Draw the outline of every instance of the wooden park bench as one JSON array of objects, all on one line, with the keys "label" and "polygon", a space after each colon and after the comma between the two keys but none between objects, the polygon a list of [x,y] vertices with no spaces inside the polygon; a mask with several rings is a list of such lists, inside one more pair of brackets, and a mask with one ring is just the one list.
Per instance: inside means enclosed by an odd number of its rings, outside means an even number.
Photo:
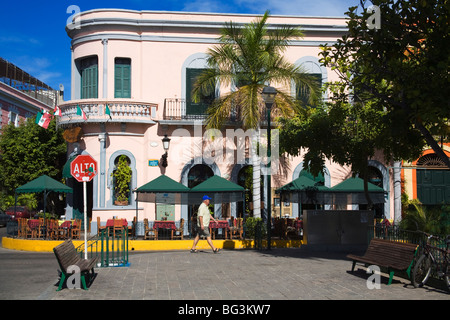
[{"label": "wooden park bench", "polygon": [[407,243],[397,242],[379,239],[372,239],[364,255],[360,256],[350,254],[346,257],[353,260],[352,271],[353,273],[356,262],[364,263],[366,265],[375,265],[379,267],[383,267],[388,269],[389,277],[388,285],[391,285],[394,274],[394,271],[406,271],[409,277],[417,249],[419,245]]},{"label": "wooden park bench", "polygon": [[[67,240],[53,249],[54,252],[59,265],[61,269],[61,279],[57,291],[61,290],[63,285],[67,278],[69,276],[73,274],[72,266],[77,266],[80,270],[80,275],[82,284],[84,290],[88,290],[86,284],[86,275],[88,279],[88,281],[92,280],[89,278],[94,275],[94,267],[96,264],[98,258],[86,259],[81,258],[77,252],[71,240]],[[92,274],[89,272],[92,271]]]}]

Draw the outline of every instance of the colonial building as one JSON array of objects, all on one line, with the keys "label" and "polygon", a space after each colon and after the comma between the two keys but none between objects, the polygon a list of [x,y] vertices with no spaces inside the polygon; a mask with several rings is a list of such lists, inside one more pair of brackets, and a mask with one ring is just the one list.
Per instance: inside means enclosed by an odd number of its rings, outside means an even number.
[{"label": "colonial building", "polygon": [[[125,218],[130,222],[138,213],[138,220],[181,219],[189,220],[192,210],[189,205],[172,205],[141,202],[136,206],[135,196],[130,190],[127,204],[115,202],[113,173],[117,168],[119,157],[125,155],[131,169],[130,189],[134,190],[163,174],[191,188],[215,174],[240,185],[245,180],[246,168],[252,164],[246,153],[241,161],[219,161],[215,151],[221,148],[210,151],[213,143],[204,128],[205,105],[193,103],[190,96],[194,78],[206,67],[207,49],[217,44],[224,23],[230,21],[240,25],[254,21],[258,17],[253,15],[142,11],[99,9],[81,13],[75,25],[66,27],[68,35],[72,40],[72,71],[71,100],[60,105],[62,112],[57,124],[66,130],[69,163],[76,154],[89,154],[97,160],[98,174],[88,185],[88,211],[93,223],[92,230],[96,230],[95,226],[98,216],[102,222],[114,216]],[[320,44],[332,44],[346,32],[345,18],[315,17],[271,16],[268,22],[270,28],[288,24],[300,27],[304,33],[303,39],[293,41],[284,55],[288,60],[304,67],[307,72],[317,75],[323,83],[337,78],[333,71],[320,65],[319,60]],[[273,195],[271,212],[275,215],[299,216],[299,205],[277,197],[273,190],[299,177],[302,173],[303,160],[302,156],[288,159],[284,169],[272,177],[272,191],[262,190],[262,211],[267,210],[266,196]],[[379,210],[388,218],[394,219],[394,184],[393,165],[382,164],[381,158],[370,160],[374,181],[386,191],[386,201]],[[328,160],[322,177],[316,177],[331,188],[351,176],[350,168],[342,167]],[[74,189],[73,199],[69,199],[66,216],[71,218],[82,214],[82,184],[67,176],[68,182]],[[240,203],[215,204],[215,213],[221,217],[242,216],[243,209]],[[237,133],[240,127],[231,120],[221,134],[224,138]],[[226,150],[236,156],[237,141],[233,138]],[[233,89],[218,85],[213,98]],[[166,155],[162,140],[166,135],[171,141]],[[167,166],[161,165],[167,158]],[[400,193],[395,198],[400,201]]]}]

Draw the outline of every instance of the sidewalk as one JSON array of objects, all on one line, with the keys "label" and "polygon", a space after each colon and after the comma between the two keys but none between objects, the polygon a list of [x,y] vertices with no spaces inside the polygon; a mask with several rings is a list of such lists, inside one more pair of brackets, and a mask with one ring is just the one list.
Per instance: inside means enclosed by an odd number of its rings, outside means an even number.
[{"label": "sidewalk", "polygon": [[382,273],[380,289],[368,289],[366,283],[368,276],[363,267],[356,268],[355,273],[351,273],[351,262],[346,259],[344,253],[328,253],[310,252],[300,249],[273,249],[269,251],[243,250],[224,250],[214,255],[211,250],[201,250],[198,254],[185,251],[131,252],[129,258],[131,265],[127,267],[95,268],[97,275],[88,291],[64,289],[56,293],[58,263],[52,253],[29,253],[0,248],[0,299],[79,300],[140,300],[144,299],[159,300],[324,300],[364,300],[368,299],[383,300],[450,300],[450,295],[443,289],[428,287],[416,289],[406,279],[394,277],[393,285],[387,286],[387,276]]}]

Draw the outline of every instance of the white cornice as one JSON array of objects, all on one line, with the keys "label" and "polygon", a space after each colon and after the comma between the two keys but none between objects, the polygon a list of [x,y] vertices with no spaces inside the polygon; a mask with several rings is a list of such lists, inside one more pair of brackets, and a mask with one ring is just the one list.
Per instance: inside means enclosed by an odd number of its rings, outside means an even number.
[{"label": "white cornice", "polygon": [[[218,38],[197,37],[193,37],[167,36],[135,35],[130,34],[110,33],[98,33],[100,34],[95,34],[78,37],[74,40],[72,40],[72,46],[91,41],[102,41],[103,39],[114,40],[140,41],[159,42],[170,42],[193,43],[199,43],[218,44],[219,42]],[[329,45],[333,45],[336,41],[312,40],[293,40],[290,42],[290,46],[310,46],[317,47],[325,44]]]},{"label": "white cornice", "polygon": [[[177,20],[145,19],[136,19],[120,17],[111,17],[83,18],[83,15],[90,13],[103,12],[108,11],[107,9],[86,11],[82,13],[78,28],[72,29],[66,28],[66,32],[72,39],[76,39],[78,34],[87,30],[91,32],[95,31],[100,32],[113,28],[117,29],[124,28],[129,32],[131,28],[135,28],[138,33],[142,32],[146,29],[150,30],[163,28],[167,32],[169,28],[184,29],[189,29],[196,28],[206,30],[217,30],[217,32],[225,26],[225,21],[217,21],[185,20],[181,17]],[[306,23],[300,24],[284,23],[286,24],[276,23],[268,23],[267,26],[270,29],[274,29],[282,25],[288,25],[300,28],[303,32],[310,33],[319,32],[324,33],[337,33],[341,34],[347,32],[347,26],[343,25],[327,24],[329,17],[313,17],[324,20],[324,24],[310,24]],[[140,13],[139,11],[118,10],[116,9],[111,11],[123,12]],[[242,26],[246,24],[242,22],[234,22],[235,25]],[[177,14],[173,12],[166,12],[172,14]],[[152,10],[148,13],[155,13]],[[190,16],[196,13],[189,13]],[[202,14],[197,13],[197,15],[206,15]],[[282,16],[288,18],[290,16]],[[304,17],[306,18],[314,18],[312,17]],[[183,13],[185,16],[187,13]]]}]

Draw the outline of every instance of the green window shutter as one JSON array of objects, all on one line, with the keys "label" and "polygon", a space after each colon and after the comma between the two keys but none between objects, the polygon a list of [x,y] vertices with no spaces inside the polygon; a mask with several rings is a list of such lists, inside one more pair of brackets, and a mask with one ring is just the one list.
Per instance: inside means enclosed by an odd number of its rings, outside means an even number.
[{"label": "green window shutter", "polygon": [[450,171],[446,170],[416,170],[417,180],[417,194],[418,198],[422,203],[426,205],[430,205],[446,203],[450,203]]},{"label": "green window shutter", "polygon": [[[300,87],[301,88],[297,88],[296,93],[296,99],[302,101],[304,105],[309,105],[308,100],[309,93],[309,89]],[[309,74],[312,76],[317,79],[319,87],[323,86],[322,85],[322,74]]]},{"label": "green window shutter", "polygon": [[83,99],[98,98],[98,67],[97,56],[92,58],[88,58],[81,61],[81,98]]},{"label": "green window shutter", "polygon": [[115,98],[131,98],[131,59],[115,59],[115,90],[114,92]]},{"label": "green window shutter", "polygon": [[193,102],[192,92],[195,82],[197,78],[205,69],[192,69],[188,68],[186,71],[186,115],[202,115],[206,114],[206,111],[211,104],[215,97],[214,91],[209,95],[203,95],[198,103]]}]

